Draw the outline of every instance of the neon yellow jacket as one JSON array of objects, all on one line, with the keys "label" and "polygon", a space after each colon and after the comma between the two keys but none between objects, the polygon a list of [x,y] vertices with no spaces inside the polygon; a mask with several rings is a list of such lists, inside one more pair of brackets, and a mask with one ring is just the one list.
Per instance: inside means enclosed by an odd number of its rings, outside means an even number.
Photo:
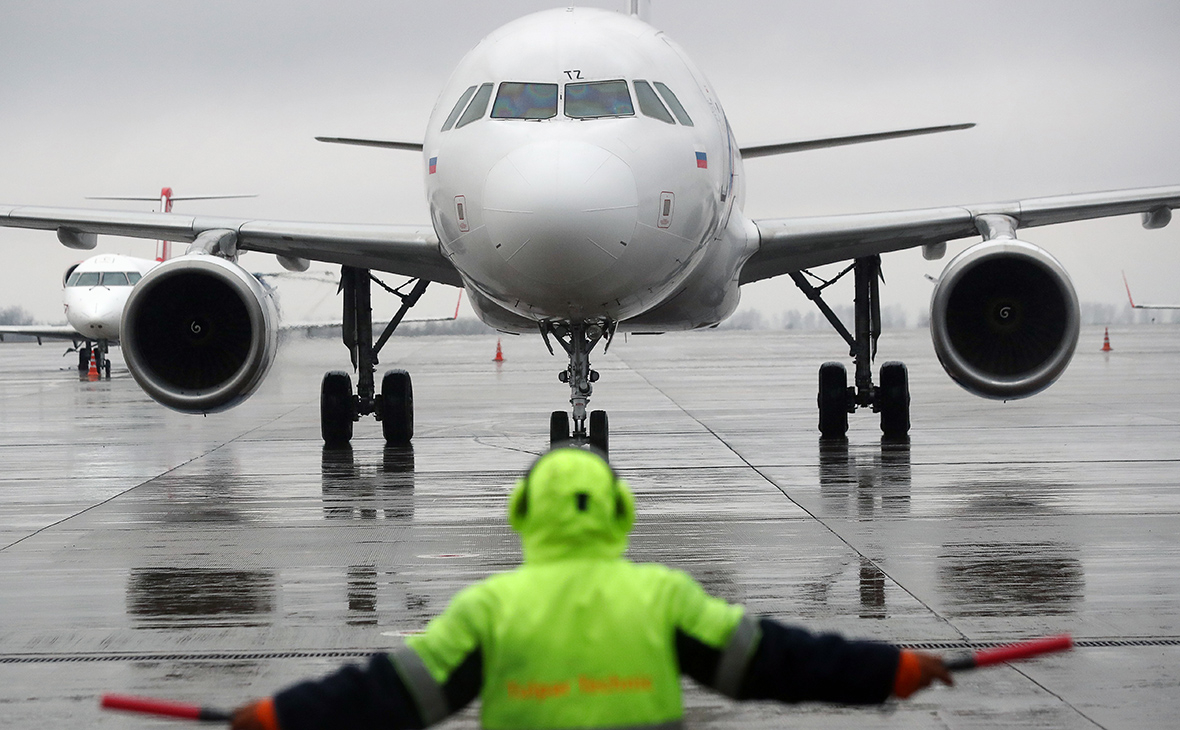
[{"label": "neon yellow jacket", "polygon": [[[580,450],[564,449],[544,457],[517,488],[510,505],[511,523],[522,535],[525,561],[519,569],[492,577],[462,591],[422,635],[406,640],[411,651],[393,656],[403,678],[425,669],[431,679],[408,682],[421,708],[429,706],[429,684],[443,685],[476,652],[482,668],[482,723],[487,729],[632,727],[673,723],[683,716],[676,644],[678,633],[722,653],[729,646],[743,617],[743,609],[710,596],[687,574],[657,565],[637,565],[621,558],[634,517],[633,495],[604,462]],[[734,688],[757,640],[755,625],[749,621],[729,663]]]}]

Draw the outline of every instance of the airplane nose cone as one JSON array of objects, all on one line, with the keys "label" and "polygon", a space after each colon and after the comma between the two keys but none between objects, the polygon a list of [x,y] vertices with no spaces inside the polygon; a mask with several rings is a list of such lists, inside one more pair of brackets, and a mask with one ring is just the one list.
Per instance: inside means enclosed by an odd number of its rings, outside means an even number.
[{"label": "airplane nose cone", "polygon": [[75,304],[70,310],[67,318],[75,328],[84,335],[96,339],[118,339],[120,326],[121,307],[113,307],[109,302],[89,301]]},{"label": "airplane nose cone", "polygon": [[631,170],[623,160],[603,148],[583,142],[557,141],[524,145],[503,158],[489,171],[484,190],[484,220],[492,244],[509,265],[529,279],[550,284],[570,284],[585,281],[602,273],[619,258],[634,235],[638,208],[637,186]]}]

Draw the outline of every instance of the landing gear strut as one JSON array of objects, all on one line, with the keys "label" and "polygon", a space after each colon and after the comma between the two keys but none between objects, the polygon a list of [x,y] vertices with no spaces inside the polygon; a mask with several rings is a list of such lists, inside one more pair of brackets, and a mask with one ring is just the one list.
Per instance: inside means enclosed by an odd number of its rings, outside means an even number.
[{"label": "landing gear strut", "polygon": [[[344,266],[342,272],[340,288],[343,292],[343,341],[350,351],[352,363],[357,375],[357,390],[353,395],[351,381],[347,373],[340,371],[328,372],[323,379],[321,389],[321,434],[327,446],[345,446],[351,440],[354,424],[361,416],[372,415],[382,423],[382,430],[387,444],[398,446],[409,445],[414,430],[412,385],[408,371],[397,369],[387,371],[382,381],[382,393],[376,394],[374,375],[380,350],[401,322],[407,311],[417,303],[429,284],[427,279],[412,280],[394,290],[373,277],[369,270]],[[374,344],[372,325],[371,282],[375,282],[402,300],[400,309]],[[400,291],[412,283],[414,287],[407,294]]]},{"label": "landing gear strut", "polygon": [[585,321],[542,322],[540,326],[542,335],[550,353],[554,353],[550,337],[556,340],[569,356],[569,366],[558,375],[559,381],[570,384],[572,415],[562,411],[553,411],[550,420],[550,445],[554,446],[566,441],[590,444],[605,453],[609,451],[609,426],[606,412],[601,410],[588,412],[587,408],[593,388],[592,384],[599,379],[599,373],[590,368],[589,354],[598,343],[605,339],[604,353],[608,348],[615,332],[616,323],[607,320]]},{"label": "landing gear strut", "polygon": [[[881,324],[879,293],[880,257],[876,255],[857,259],[835,278],[816,287],[800,272],[793,272],[791,276],[795,283],[818,307],[832,325],[849,345],[855,368],[855,386],[849,388],[843,363],[829,362],[820,367],[818,403],[821,439],[846,439],[848,415],[861,407],[869,407],[880,414],[883,437],[888,440],[903,440],[908,438],[910,401],[907,370],[903,363],[892,361],[882,364],[879,387],[873,385],[871,365],[876,353]],[[821,291],[849,272],[853,271],[855,284],[855,335],[850,333],[822,298]]]}]

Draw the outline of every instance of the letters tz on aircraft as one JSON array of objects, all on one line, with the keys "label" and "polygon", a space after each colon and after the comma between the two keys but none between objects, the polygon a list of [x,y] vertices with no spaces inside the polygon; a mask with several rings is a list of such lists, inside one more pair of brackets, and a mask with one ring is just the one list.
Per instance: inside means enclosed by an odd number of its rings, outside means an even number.
[{"label": "letters tz on aircraft", "polygon": [[[203,414],[237,405],[258,386],[274,358],[275,315],[257,280],[235,263],[240,251],[272,252],[290,269],[306,268],[308,259],[342,264],[346,341],[357,371],[356,393],[346,373],[327,373],[321,392],[321,431],[326,442],[347,442],[360,415],[374,414],[390,443],[407,443],[414,433],[411,377],[400,369],[386,373],[378,394],[374,375],[379,349],[430,281],[465,288],[480,319],[503,332],[536,333],[566,351],[572,412],[553,412],[551,440],[572,438],[608,446],[607,414],[587,409],[597,373],[590,366],[591,351],[621,332],[685,330],[713,326],[735,311],[742,284],[787,274],[813,299],[850,345],[855,372],[851,388],[841,363],[825,363],[819,372],[819,424],[823,437],[843,437],[849,413],[866,406],[879,413],[886,437],[903,437],[909,429],[909,395],[905,365],[886,362],[875,384],[870,367],[879,333],[879,254],[919,246],[930,259],[942,256],[947,241],[980,235],[983,239],[951,260],[933,293],[931,328],[937,354],[950,376],[974,394],[1005,399],[1028,396],[1052,384],[1070,361],[1079,331],[1078,302],[1068,275],[1050,254],[1015,237],[1019,228],[1140,212],[1148,228],[1164,225],[1180,202],[1180,186],[893,212],[752,221],[742,210],[745,158],[959,128],[963,125],[740,148],[712,88],[682,50],[662,33],[634,17],[593,9],[559,9],[524,17],[492,33],[463,59],[439,97],[422,144],[334,138],[326,140],[422,151],[431,225],[351,225],[0,205],[0,225],[53,230],[67,247],[92,248],[99,233],[191,242],[189,253],[155,266],[131,291],[121,324],[125,359],[136,380],[157,401],[179,410]],[[806,273],[807,268],[847,260],[857,288],[854,332],[841,326]],[[374,270],[415,277],[400,313],[374,342],[369,289]]]}]

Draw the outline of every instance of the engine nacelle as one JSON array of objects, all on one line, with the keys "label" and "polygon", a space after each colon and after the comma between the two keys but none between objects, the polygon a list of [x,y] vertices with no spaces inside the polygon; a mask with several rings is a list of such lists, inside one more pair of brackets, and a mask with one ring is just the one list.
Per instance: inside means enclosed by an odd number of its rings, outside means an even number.
[{"label": "engine nacelle", "polygon": [[203,413],[225,410],[243,401],[257,389],[273,362],[277,343],[277,313],[272,299],[253,275],[226,259],[204,254],[192,254],[165,261],[154,268],[132,289],[122,316],[121,348],[130,371],[144,391],[161,404],[182,412]]},{"label": "engine nacelle", "polygon": [[963,251],[948,264],[933,292],[931,304],[931,332],[936,353],[947,373],[964,388],[977,395],[998,399],[1014,399],[1030,396],[1050,386],[1065,370],[1075,350],[1079,333],[1080,315],[1077,297],[1069,276],[1057,260],[1039,247],[1012,238],[982,242]]}]

